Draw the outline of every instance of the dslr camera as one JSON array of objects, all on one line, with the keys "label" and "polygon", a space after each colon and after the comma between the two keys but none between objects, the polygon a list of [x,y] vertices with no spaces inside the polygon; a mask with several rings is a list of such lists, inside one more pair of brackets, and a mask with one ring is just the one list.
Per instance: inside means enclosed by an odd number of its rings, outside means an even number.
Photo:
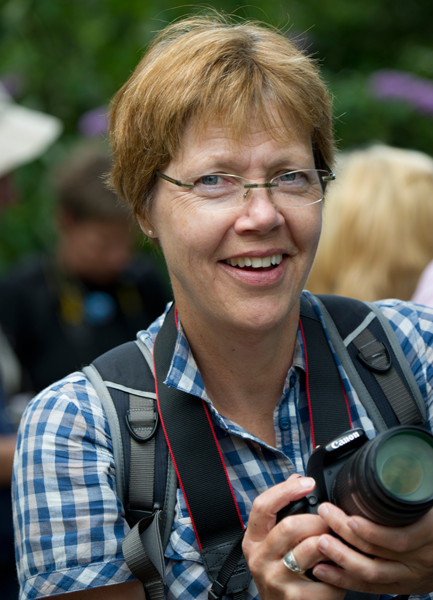
[{"label": "dslr camera", "polygon": [[306,474],[316,480],[316,487],[313,492],[300,500],[290,504],[278,513],[278,521],[289,515],[303,513],[316,514],[319,504],[325,501],[331,502],[350,515],[360,515],[380,524],[390,526],[403,526],[415,522],[433,506],[433,436],[424,428],[416,426],[396,426],[369,440],[363,429],[353,429],[347,431],[314,450],[310,457],[307,465]]}]

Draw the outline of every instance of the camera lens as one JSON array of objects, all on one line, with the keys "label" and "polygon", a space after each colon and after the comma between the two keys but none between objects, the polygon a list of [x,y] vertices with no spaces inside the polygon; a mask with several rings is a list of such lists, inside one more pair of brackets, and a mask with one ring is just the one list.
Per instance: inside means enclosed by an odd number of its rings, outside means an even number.
[{"label": "camera lens", "polygon": [[332,492],[332,501],[349,514],[359,514],[384,525],[399,526],[414,522],[433,506],[433,437],[426,431],[417,427],[396,427],[369,441],[350,457],[336,477]]},{"label": "camera lens", "polygon": [[423,502],[433,495],[433,479],[427,470],[431,470],[433,454],[432,447],[418,432],[399,432],[387,439],[378,449],[376,459],[376,466],[378,474],[383,485],[390,493],[403,500],[418,502]]}]

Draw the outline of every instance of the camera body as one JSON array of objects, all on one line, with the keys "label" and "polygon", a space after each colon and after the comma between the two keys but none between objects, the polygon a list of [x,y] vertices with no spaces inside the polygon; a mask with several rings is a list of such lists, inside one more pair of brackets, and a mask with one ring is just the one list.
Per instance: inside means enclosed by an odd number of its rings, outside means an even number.
[{"label": "camera body", "polygon": [[358,428],[344,432],[324,445],[317,447],[312,453],[307,463],[306,475],[313,478],[316,482],[316,486],[314,491],[298,501],[290,504],[279,512],[277,516],[278,521],[289,515],[296,514],[317,514],[318,506],[323,502],[327,501],[332,502],[333,494],[333,488],[338,474],[343,466],[351,455],[358,451],[368,440],[368,439],[363,429]]}]

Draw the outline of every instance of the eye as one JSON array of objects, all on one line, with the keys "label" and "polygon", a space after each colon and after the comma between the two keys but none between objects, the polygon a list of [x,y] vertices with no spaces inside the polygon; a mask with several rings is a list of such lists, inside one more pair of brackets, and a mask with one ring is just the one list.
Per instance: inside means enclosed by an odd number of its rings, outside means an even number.
[{"label": "eye", "polygon": [[221,175],[217,174],[212,174],[208,175],[205,175],[199,178],[195,183],[196,186],[212,186],[221,185],[225,182],[223,182],[223,178]]},{"label": "eye", "polygon": [[280,175],[275,178],[276,182],[283,185],[285,184],[300,183],[304,183],[308,182],[309,178],[308,179],[308,174],[302,171],[290,171],[292,172],[287,172]]},{"label": "eye", "polygon": [[237,192],[237,187],[235,177],[219,173],[214,173],[201,176],[194,182],[194,191],[200,196],[204,198],[210,198],[217,199],[230,197]]}]

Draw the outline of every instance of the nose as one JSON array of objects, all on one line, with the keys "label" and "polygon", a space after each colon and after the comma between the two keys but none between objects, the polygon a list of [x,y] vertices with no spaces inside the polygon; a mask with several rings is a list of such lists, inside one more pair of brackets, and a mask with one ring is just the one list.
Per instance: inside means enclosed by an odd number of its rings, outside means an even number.
[{"label": "nose", "polygon": [[235,224],[235,229],[237,233],[251,232],[266,233],[279,226],[284,223],[284,217],[274,202],[272,196],[272,190],[268,188],[251,188],[246,190],[243,196],[243,202],[241,212],[238,217]]}]

